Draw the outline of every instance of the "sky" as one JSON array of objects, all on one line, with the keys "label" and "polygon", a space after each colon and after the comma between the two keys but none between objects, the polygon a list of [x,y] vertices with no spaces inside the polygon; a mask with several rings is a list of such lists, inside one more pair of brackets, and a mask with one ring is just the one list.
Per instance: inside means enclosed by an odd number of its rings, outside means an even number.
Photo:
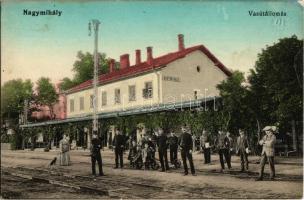
[{"label": "sky", "polygon": [[[1,84],[9,80],[18,78],[29,79],[35,82],[41,77],[49,77],[55,84],[65,77],[73,77],[72,69],[78,51],[93,52],[93,37],[88,37],[88,22],[92,19],[101,20],[98,50],[109,57],[119,60],[120,55],[129,53],[131,65],[135,63],[135,49],[142,49],[142,60],[146,60],[146,46],[153,46],[153,57],[177,51],[177,34],[184,34],[185,46],[189,47],[202,44],[206,46],[224,65],[233,70],[238,70],[248,73],[249,69],[254,67],[257,56],[266,45],[272,45],[280,38],[296,35],[303,40],[303,7],[296,1],[150,1],[65,1],[61,0],[43,1],[13,1],[3,0],[1,4]],[[25,9],[33,11],[56,10],[62,11],[62,16],[28,16],[23,14]],[[286,16],[273,17],[259,16],[250,16],[248,11],[262,11],[285,12]]]}]

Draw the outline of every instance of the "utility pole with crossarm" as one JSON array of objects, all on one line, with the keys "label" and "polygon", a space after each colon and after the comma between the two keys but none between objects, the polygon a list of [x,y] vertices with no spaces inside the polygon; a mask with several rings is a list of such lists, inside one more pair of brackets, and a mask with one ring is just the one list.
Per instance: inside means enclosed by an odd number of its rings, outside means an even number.
[{"label": "utility pole with crossarm", "polygon": [[93,115],[93,132],[98,132],[98,121],[97,117],[98,107],[98,87],[97,89],[98,81],[98,30],[100,22],[99,20],[94,19],[89,22],[89,37],[91,34],[91,30],[93,27],[94,33],[94,69],[93,88],[94,92],[93,97],[93,110],[94,108]]}]

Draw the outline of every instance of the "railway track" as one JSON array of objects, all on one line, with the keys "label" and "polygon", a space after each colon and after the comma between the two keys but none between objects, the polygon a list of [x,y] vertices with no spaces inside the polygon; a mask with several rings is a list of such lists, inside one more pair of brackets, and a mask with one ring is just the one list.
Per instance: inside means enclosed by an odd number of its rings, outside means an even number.
[{"label": "railway track", "polygon": [[[33,181],[39,183],[50,184],[62,187],[66,187],[82,193],[94,193],[94,194],[109,198],[140,198],[138,199],[147,198],[176,198],[176,195],[182,198],[216,198],[216,195],[209,196],[204,192],[204,189],[200,189],[196,187],[181,185],[182,186],[174,185],[169,185],[171,186],[160,184],[155,181],[136,178],[128,177],[116,175],[97,177],[78,175],[72,175],[65,173],[52,171],[40,168],[18,167],[2,167],[2,173]],[[213,188],[208,188],[209,190]]]},{"label": "railway track", "polygon": [[[153,198],[156,194],[161,196],[169,192],[168,188],[162,186],[154,185],[149,181],[137,180],[135,181],[129,178],[119,176],[115,175],[110,177],[110,176],[99,177],[83,176],[79,175],[73,176],[61,173],[58,173],[46,170],[32,168],[22,167],[18,167],[14,168],[10,167],[1,167],[1,174],[13,176],[24,179],[30,180],[37,183],[51,184],[57,186],[70,188],[84,193],[92,193],[110,198]],[[172,195],[175,191],[171,191]]]},{"label": "railway track", "polygon": [[[235,196],[235,194],[244,195],[239,197],[248,198],[258,194],[247,190],[245,194],[242,190],[236,189],[232,190],[228,188],[205,184],[203,185],[197,185],[174,184],[166,185],[166,183],[154,180],[142,178],[112,174],[108,176],[97,177],[81,175],[72,175],[67,171],[54,171],[43,168],[17,167],[5,167],[1,166],[1,174],[5,176],[10,176],[12,179],[16,179],[16,182],[20,182],[21,187],[34,183],[38,184],[35,188],[40,188],[44,186],[46,188],[52,188],[46,185],[50,185],[57,190],[61,188],[66,188],[70,191],[69,195],[92,195],[87,198],[132,198],[130,199],[157,198],[159,199],[164,198],[168,199],[172,198],[176,199],[181,198],[188,198],[186,199],[194,198],[198,199],[205,198],[226,198]],[[283,196],[272,196],[275,194],[271,194],[264,197],[274,197],[278,198]],[[198,170],[199,175],[203,174],[208,172]],[[222,176],[223,174],[216,172],[212,174]],[[11,194],[13,197],[13,191],[9,191],[5,194]],[[162,173],[164,176],[166,173]]]},{"label": "railway track", "polygon": [[[238,171],[234,170],[230,170],[226,171],[223,173],[216,170],[198,169],[197,171],[196,169],[197,175],[212,176],[228,176],[237,178],[242,179],[255,179],[259,174],[256,172],[249,171],[248,173],[241,173]],[[291,181],[302,182],[304,177],[296,175],[291,175],[277,174],[276,180],[279,181]],[[80,164],[87,165],[89,168],[91,164],[90,162],[78,161],[73,161],[73,164]],[[173,169],[168,172],[170,173],[181,173],[182,175],[182,169]],[[103,162],[103,166],[105,167],[109,167],[109,168],[113,167],[113,164],[107,162]],[[130,170],[139,170],[137,169],[130,168],[128,164],[124,164],[124,168]],[[57,173],[61,173],[65,171],[69,172],[62,168],[59,168],[60,172],[58,170]],[[269,174],[265,173],[265,177],[269,176],[267,175]],[[44,160],[49,160],[51,159],[44,158]],[[32,159],[37,159],[35,158],[29,158]]]}]

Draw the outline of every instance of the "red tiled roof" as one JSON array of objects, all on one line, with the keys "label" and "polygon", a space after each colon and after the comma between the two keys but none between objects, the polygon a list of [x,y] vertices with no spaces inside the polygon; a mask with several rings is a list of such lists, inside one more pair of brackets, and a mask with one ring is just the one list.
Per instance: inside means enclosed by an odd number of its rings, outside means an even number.
[{"label": "red tiled roof", "polygon": [[[153,63],[149,64],[145,62],[125,68],[124,69],[116,70],[111,73],[103,74],[99,76],[98,81],[99,84],[103,84],[123,78],[134,75],[149,71],[155,69],[160,68],[166,65],[171,62],[184,57],[188,54],[194,51],[199,50],[203,52],[212,62],[228,76],[232,74],[231,73],[209,50],[203,45],[197,45],[199,46],[194,46],[183,50],[172,53],[167,54],[153,59]],[[90,88],[92,85],[92,81],[94,80],[88,80],[66,91],[68,93],[72,93],[85,89]]]}]

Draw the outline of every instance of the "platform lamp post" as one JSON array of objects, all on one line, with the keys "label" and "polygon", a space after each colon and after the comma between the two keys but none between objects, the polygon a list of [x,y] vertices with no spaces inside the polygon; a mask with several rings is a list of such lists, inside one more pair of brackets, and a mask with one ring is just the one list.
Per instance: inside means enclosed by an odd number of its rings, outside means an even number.
[{"label": "platform lamp post", "polygon": [[93,88],[94,91],[93,96],[93,132],[96,133],[98,132],[98,120],[97,116],[98,106],[98,90],[97,86],[98,82],[98,30],[100,22],[99,20],[95,19],[94,19],[89,22],[89,36],[91,35],[91,31],[93,27],[94,35],[94,69]]}]

